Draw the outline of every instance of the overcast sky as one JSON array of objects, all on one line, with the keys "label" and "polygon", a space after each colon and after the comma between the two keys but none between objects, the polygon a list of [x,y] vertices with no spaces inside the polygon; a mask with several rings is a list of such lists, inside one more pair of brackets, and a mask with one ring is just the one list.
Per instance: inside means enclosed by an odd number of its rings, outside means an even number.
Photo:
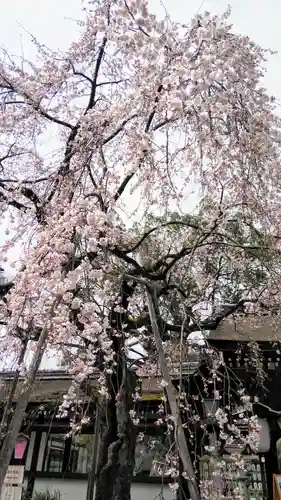
[{"label": "overcast sky", "polygon": [[[47,45],[53,48],[66,48],[77,35],[77,31],[74,22],[70,19],[77,19],[80,15],[80,0],[10,0],[3,3],[0,20],[0,44],[4,45],[11,52],[19,54],[23,53],[28,58],[34,56],[33,48],[28,40],[28,36],[25,30],[31,33]],[[281,35],[280,30],[281,4],[280,0],[196,0],[164,0],[165,7],[173,19],[184,22],[197,12],[207,10],[213,13],[219,13],[225,10],[230,3],[232,10],[232,15],[231,19],[234,25],[235,31],[248,35],[263,46],[281,52]],[[268,66],[268,74],[266,80],[266,85],[272,93],[281,99],[281,55],[272,58]],[[164,11],[160,0],[150,0],[151,8],[159,14]]]},{"label": "overcast sky", "polygon": [[[34,60],[35,52],[28,33],[32,34],[46,45],[54,49],[65,49],[77,36],[77,29],[74,20],[81,16],[80,0],[10,0],[3,3],[0,20],[0,45],[4,46],[11,55],[24,55],[25,58]],[[163,11],[164,4],[172,19],[186,23],[196,12],[208,10],[212,13],[221,13],[227,9],[229,2],[232,8],[231,20],[234,26],[234,31],[245,34],[264,47],[277,51],[277,55],[271,57],[268,64],[268,70],[265,80],[265,85],[281,104],[281,33],[280,29],[281,7],[281,0],[234,0],[230,2],[226,0],[167,0],[150,0],[151,7],[159,16]],[[0,241],[3,240],[3,227],[0,222]]]},{"label": "overcast sky", "polygon": [[[72,41],[78,37],[78,30],[74,21],[82,15],[80,0],[10,0],[1,8],[0,25],[0,45],[4,46],[11,55],[23,56],[27,59],[35,59],[35,48],[31,41],[30,33],[43,43],[53,49],[66,49]],[[281,103],[281,34],[280,30],[281,0],[232,0],[230,3],[232,10],[231,20],[236,32],[246,34],[262,46],[279,52],[275,55],[270,57],[268,64],[268,70],[264,82],[270,93],[277,97],[277,103]],[[229,0],[162,0],[149,0],[152,9],[159,15],[163,15],[165,7],[172,19],[186,23],[195,13],[207,10],[213,13],[221,13],[227,9]],[[14,252],[10,252],[9,257],[10,262],[18,257],[19,253],[18,247]],[[5,236],[3,226],[0,220],[0,242],[4,242]],[[48,141],[46,153],[50,153],[50,141]]]},{"label": "overcast sky", "polygon": [[[9,0],[1,10],[0,23],[0,45],[4,46],[12,56],[23,56],[27,59],[35,59],[35,48],[31,41],[30,34],[34,35],[37,39],[49,47],[55,49],[66,49],[72,41],[78,38],[78,30],[74,21],[82,15],[81,0]],[[231,19],[235,31],[241,33],[249,35],[252,39],[264,47],[280,53],[270,57],[267,74],[265,80],[265,85],[268,89],[277,99],[277,103],[281,102],[281,35],[280,30],[281,0],[234,0],[230,2],[232,9]],[[159,15],[164,15],[164,7],[173,19],[185,23],[198,12],[209,11],[213,13],[221,13],[227,9],[229,1],[225,0],[162,0],[149,0],[152,9]],[[19,256],[18,247],[14,252],[10,251],[9,256],[10,262]],[[50,153],[50,149],[54,149],[54,145],[48,140],[46,146],[46,154]],[[5,239],[3,227],[0,221],[0,243]],[[194,209],[196,202],[196,195],[193,202],[190,196],[189,210]],[[129,220],[132,214],[127,214]],[[138,203],[136,199],[136,206],[137,210]],[[132,203],[132,196],[129,201]]]}]

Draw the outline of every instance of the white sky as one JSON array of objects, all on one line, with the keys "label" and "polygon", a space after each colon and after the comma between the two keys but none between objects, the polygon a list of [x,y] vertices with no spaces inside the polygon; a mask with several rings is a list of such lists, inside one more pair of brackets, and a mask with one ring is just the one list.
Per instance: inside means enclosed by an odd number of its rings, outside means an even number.
[{"label": "white sky", "polygon": [[[28,58],[34,56],[33,47],[28,41],[28,36],[24,29],[35,36],[48,46],[54,48],[66,48],[77,35],[77,28],[71,20],[81,17],[80,0],[10,0],[2,5],[0,23],[0,44],[5,46],[10,51],[19,55],[23,53]],[[281,52],[281,37],[280,28],[281,6],[281,0],[176,0],[163,0],[164,5],[172,18],[179,21],[186,22],[198,11],[208,10],[212,13],[219,13],[225,10],[229,3],[233,9],[231,18],[235,31],[248,35],[262,46]],[[266,85],[272,93],[281,99],[281,54],[272,58],[268,66],[268,74],[266,80]],[[151,7],[157,14],[162,13],[161,0],[150,0]]]},{"label": "white sky", "polygon": [[[25,58],[34,60],[35,54],[28,32],[32,34],[39,40],[51,48],[65,49],[78,36],[77,27],[73,21],[81,16],[80,0],[10,0],[2,5],[0,20],[0,45],[4,46],[11,55],[24,55]],[[280,53],[271,57],[268,66],[268,71],[264,82],[270,93],[277,97],[277,102],[281,102],[281,32],[280,28],[281,8],[281,0],[188,0],[150,0],[151,7],[157,14],[162,15],[164,4],[172,19],[187,23],[190,18],[199,11],[207,10],[213,13],[220,13],[227,9],[229,2],[232,8],[231,20],[236,32],[245,34],[264,47]],[[3,224],[1,233],[1,220],[0,222],[0,243],[4,238]]]},{"label": "white sky", "polygon": [[[26,59],[35,59],[35,49],[30,39],[29,32],[52,49],[65,49],[78,35],[78,30],[74,21],[81,16],[81,0],[9,0],[1,10],[0,23],[0,45],[4,46],[11,55],[24,56]],[[270,57],[265,83],[270,93],[274,95],[281,104],[281,35],[280,28],[281,4],[280,0],[155,0],[149,0],[152,9],[159,15],[163,15],[164,11],[163,4],[173,20],[187,22],[195,14],[200,11],[208,10],[212,13],[222,13],[231,3],[232,11],[231,20],[234,26],[234,30],[247,35],[262,46],[279,52],[279,54]],[[11,261],[19,257],[19,246],[9,255]],[[0,243],[5,239],[3,225],[0,220]],[[194,201],[190,199],[189,206],[194,205]],[[48,140],[48,154],[51,147]],[[132,203],[132,196],[129,202]]]}]

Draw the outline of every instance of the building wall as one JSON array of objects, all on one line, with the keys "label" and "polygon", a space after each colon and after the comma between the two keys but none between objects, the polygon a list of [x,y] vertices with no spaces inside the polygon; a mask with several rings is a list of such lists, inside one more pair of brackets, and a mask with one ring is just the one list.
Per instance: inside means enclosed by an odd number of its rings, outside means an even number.
[{"label": "building wall", "polygon": [[[59,490],[61,494],[62,500],[85,500],[86,496],[87,484],[86,480],[65,479],[41,478],[37,478],[35,481],[34,492],[42,492],[48,490],[50,491]],[[168,485],[153,484],[137,483],[133,483],[131,491],[131,500],[156,500],[156,497],[162,492],[161,500],[172,500],[173,497],[172,492]]]},{"label": "building wall", "polygon": [[[86,500],[87,482],[86,477],[82,479],[36,477],[33,492],[43,492],[47,490],[53,491],[58,490],[60,491],[62,500]],[[167,485],[139,482],[140,483],[134,482],[131,487],[131,500],[173,500],[173,495],[169,486]],[[47,441],[47,433],[43,431],[39,448],[40,449],[34,450],[35,436],[35,432],[32,432],[26,462],[26,470],[30,470],[31,458],[34,452],[37,454],[37,473],[41,472],[43,468],[43,464],[45,448]]]}]

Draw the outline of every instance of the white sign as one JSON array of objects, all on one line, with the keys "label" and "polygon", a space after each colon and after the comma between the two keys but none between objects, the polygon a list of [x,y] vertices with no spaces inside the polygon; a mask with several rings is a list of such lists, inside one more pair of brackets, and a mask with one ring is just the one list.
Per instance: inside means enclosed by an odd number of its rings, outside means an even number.
[{"label": "white sign", "polygon": [[5,477],[4,483],[5,485],[14,486],[21,486],[23,482],[24,474],[24,466],[9,466]]},{"label": "white sign", "polygon": [[22,492],[22,486],[3,486],[1,494],[0,500],[21,500]]},{"label": "white sign", "polygon": [[22,487],[24,476],[24,466],[9,466],[5,477],[4,484],[2,488],[1,493],[0,500],[21,500],[22,492]]}]

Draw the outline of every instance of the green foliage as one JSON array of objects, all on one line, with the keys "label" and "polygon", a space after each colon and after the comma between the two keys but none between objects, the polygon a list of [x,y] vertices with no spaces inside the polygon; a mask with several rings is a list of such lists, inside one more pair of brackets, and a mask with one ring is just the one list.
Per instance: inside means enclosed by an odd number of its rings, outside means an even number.
[{"label": "green foliage", "polygon": [[28,491],[24,490],[22,496],[22,500],[61,500],[61,494],[59,490],[55,490],[51,491],[48,489],[44,490],[46,491],[41,492],[37,492],[35,491],[32,496]]},{"label": "green foliage", "polygon": [[[181,253],[182,257],[171,269],[167,278],[172,275],[173,283],[179,282],[182,290],[189,299],[189,305],[211,293],[211,299],[214,304],[220,302],[236,302],[247,291],[253,289],[259,290],[268,282],[268,268],[272,268],[277,256],[269,249],[273,248],[271,239],[266,230],[258,228],[251,217],[240,211],[227,210],[223,212],[212,212],[212,208],[205,204],[197,215],[185,214],[171,212],[163,216],[147,215],[145,226],[135,228],[140,235],[147,233],[147,237],[142,239],[136,251],[145,254],[153,269],[153,263],[163,261],[163,265],[171,262],[177,253]],[[200,285],[199,281],[206,284],[206,294]],[[174,309],[178,310],[179,304],[174,304]]]},{"label": "green foliage", "polygon": [[33,496],[33,500],[61,500],[61,494],[59,490],[57,490],[51,491],[47,489],[46,491],[42,492],[35,492]]}]

